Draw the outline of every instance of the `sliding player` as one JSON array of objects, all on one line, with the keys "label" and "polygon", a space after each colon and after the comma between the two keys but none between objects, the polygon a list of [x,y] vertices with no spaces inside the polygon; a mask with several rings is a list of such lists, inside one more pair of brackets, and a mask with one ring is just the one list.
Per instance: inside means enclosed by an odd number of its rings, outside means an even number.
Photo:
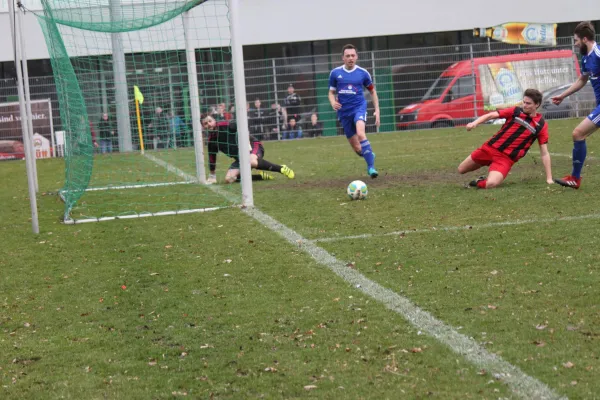
[{"label": "sliding player", "polygon": [[515,163],[526,154],[532,144],[537,140],[540,147],[541,158],[546,174],[546,182],[552,185],[551,160],[547,147],[548,137],[548,127],[541,114],[537,113],[537,108],[541,105],[542,95],[537,89],[527,89],[524,93],[522,107],[514,107],[488,113],[465,126],[469,132],[480,124],[493,119],[502,118],[506,120],[501,129],[489,140],[464,160],[458,167],[458,172],[462,174],[479,169],[483,166],[490,166],[487,179],[482,177],[469,183],[467,187],[474,187],[482,189],[488,189],[496,187],[502,183]]},{"label": "sliding player", "polygon": [[[203,126],[208,133],[208,141],[209,163],[210,174],[208,183],[216,183],[216,159],[219,151],[235,159],[227,172],[225,180],[229,184],[237,181],[240,175],[239,152],[237,138],[237,124],[233,121],[221,121],[217,122],[212,116],[206,116],[203,121]],[[250,136],[249,148],[251,167],[260,170],[258,175],[253,176],[253,180],[262,180],[273,179],[266,171],[278,172],[292,180],[295,176],[294,171],[285,165],[279,165],[271,163],[263,158],[264,154],[264,149],[261,142],[252,136]]]}]

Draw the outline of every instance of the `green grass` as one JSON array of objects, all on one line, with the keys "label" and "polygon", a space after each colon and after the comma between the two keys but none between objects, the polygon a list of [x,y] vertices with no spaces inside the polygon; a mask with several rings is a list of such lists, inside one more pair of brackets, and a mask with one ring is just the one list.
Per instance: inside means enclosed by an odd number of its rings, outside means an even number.
[{"label": "green grass", "polygon": [[[381,305],[352,288],[328,270],[235,208],[202,214],[65,226],[59,223],[63,204],[54,195],[39,195],[41,235],[30,234],[24,162],[0,163],[0,177],[8,189],[1,192],[0,259],[0,397],[15,399],[60,398],[111,398],[134,399],[187,397],[196,398],[499,398],[515,396],[503,383],[470,364]],[[298,178],[254,183],[255,201],[261,210],[310,239],[338,237],[319,245],[381,285],[410,298],[417,305],[569,398],[594,398],[599,391],[600,289],[598,218],[548,222],[555,218],[598,214],[599,177],[594,138],[590,140],[583,187],[577,191],[546,184],[539,156],[533,153],[518,163],[504,185],[492,191],[464,190],[463,183],[479,175],[458,176],[456,166],[498,127],[488,125],[470,133],[457,129],[371,135],[381,178],[366,180],[364,162],[355,155],[342,137],[266,144],[266,159],[292,166]],[[114,212],[145,203],[157,208],[202,202],[203,189],[188,185],[168,187],[177,202],[169,203],[164,188],[136,190],[120,201],[112,191],[87,193],[82,200]],[[41,193],[50,193],[61,187],[64,176],[60,159],[38,162]],[[570,133],[576,121],[551,122],[551,153],[570,154]],[[365,179],[371,194],[366,201],[348,202],[344,188],[352,179]],[[158,155],[191,175],[194,171],[189,150]],[[570,171],[570,158],[554,156],[552,165],[556,177]],[[521,225],[483,226],[492,222],[532,220]],[[118,157],[102,159],[107,171]],[[343,236],[370,234],[369,238],[347,239]],[[384,236],[390,232],[415,230],[419,232]],[[222,156],[218,164],[225,169],[229,162]],[[447,231],[442,227],[474,227]],[[147,164],[143,169],[164,173]]]}]

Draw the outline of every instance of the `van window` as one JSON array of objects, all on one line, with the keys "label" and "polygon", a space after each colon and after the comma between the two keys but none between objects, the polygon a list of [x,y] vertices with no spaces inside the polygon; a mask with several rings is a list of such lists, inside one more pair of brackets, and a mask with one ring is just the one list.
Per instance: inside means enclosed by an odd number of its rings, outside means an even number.
[{"label": "van window", "polygon": [[439,98],[445,90],[446,88],[453,78],[454,77],[441,77],[440,75],[432,85],[427,91],[422,99],[422,101],[428,100],[435,99]]},{"label": "van window", "polygon": [[458,79],[454,85],[455,89],[455,95],[457,98],[475,94],[474,85],[474,80],[472,76],[465,76]]},{"label": "van window", "polygon": [[444,100],[445,103],[451,101],[467,96],[475,94],[474,81],[472,76],[464,76],[457,79]]}]

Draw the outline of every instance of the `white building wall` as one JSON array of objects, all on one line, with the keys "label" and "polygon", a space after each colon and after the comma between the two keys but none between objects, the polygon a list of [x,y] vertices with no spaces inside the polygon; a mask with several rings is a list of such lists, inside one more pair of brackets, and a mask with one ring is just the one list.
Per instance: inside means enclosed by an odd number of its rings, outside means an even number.
[{"label": "white building wall", "polygon": [[[528,1],[516,3],[475,1],[463,0],[437,0],[417,1],[395,0],[242,0],[242,41],[246,45],[374,36],[394,35],[425,32],[462,30],[490,26],[517,20],[525,20],[529,22],[569,22],[600,19],[600,8],[597,0],[578,0],[576,7],[563,0]],[[42,32],[35,16],[28,12],[25,16],[27,53],[29,59],[42,59],[49,58]],[[0,0],[0,62],[14,59],[10,35],[10,26],[7,11],[7,0]],[[205,23],[205,32],[213,22],[203,16],[209,8],[194,10],[199,24]],[[28,9],[40,10],[40,0],[23,0]],[[181,24],[177,21],[172,23],[174,37],[182,37]],[[196,46],[218,45],[219,41],[207,41],[197,37]],[[220,39],[224,41],[228,39],[222,31],[218,33]],[[224,19],[218,23],[223,27],[228,22]],[[120,0],[124,3],[141,0]],[[158,4],[170,0],[155,0]],[[198,33],[204,28],[198,25]]]}]

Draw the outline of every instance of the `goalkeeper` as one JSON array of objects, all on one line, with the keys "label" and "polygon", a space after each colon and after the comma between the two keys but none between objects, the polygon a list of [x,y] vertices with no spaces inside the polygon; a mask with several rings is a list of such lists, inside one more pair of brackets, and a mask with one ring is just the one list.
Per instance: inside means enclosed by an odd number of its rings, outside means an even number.
[{"label": "goalkeeper", "polygon": [[[237,125],[235,121],[221,121],[217,122],[212,116],[206,116],[202,122],[204,128],[208,134],[208,146],[210,175],[207,183],[216,183],[216,162],[218,151],[222,152],[235,160],[228,169],[225,179],[226,183],[232,183],[239,180],[240,172],[240,168],[239,153],[237,135]],[[253,175],[253,180],[263,180],[274,179],[266,171],[278,172],[291,179],[295,177],[294,171],[285,165],[280,165],[274,164],[264,159],[264,147],[260,141],[250,135],[250,140],[249,147],[251,167],[259,170],[259,175]]]}]

